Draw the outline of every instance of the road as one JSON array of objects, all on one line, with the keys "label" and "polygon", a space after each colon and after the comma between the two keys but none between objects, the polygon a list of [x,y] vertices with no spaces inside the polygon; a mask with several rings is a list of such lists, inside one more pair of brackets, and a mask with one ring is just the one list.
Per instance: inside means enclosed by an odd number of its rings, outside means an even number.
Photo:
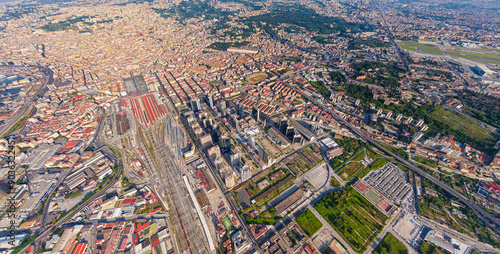
[{"label": "road", "polygon": [[404,55],[401,49],[394,39],[394,36],[390,28],[387,24],[387,22],[385,18],[380,10],[374,6],[376,12],[378,12],[383,21],[383,23],[382,25],[388,36],[390,41],[396,49],[399,57],[400,57],[401,60],[406,69],[408,69],[408,64],[407,60]]},{"label": "road", "polygon": [[[52,198],[52,194],[56,189],[57,187],[61,185],[63,181],[64,181],[71,171],[70,168],[63,173],[61,175],[59,179],[55,185],[48,192],[48,196],[46,201],[45,202],[40,220],[40,224],[41,224],[40,228],[37,232],[42,229],[47,225],[47,217],[50,204]],[[39,244],[35,244],[33,249],[35,253],[39,251],[40,247],[40,245]]]},{"label": "road", "polygon": [[352,254],[356,253],[349,244],[345,241],[343,237],[341,237],[338,233],[319,213],[313,206],[309,204],[307,208],[318,218],[323,225],[325,227],[330,230],[336,239],[347,249],[348,253],[352,253]]},{"label": "road", "polygon": [[[392,229],[394,224],[398,221],[398,219],[402,217],[402,213],[401,215],[400,210],[399,208],[391,217],[387,222],[386,226],[384,228],[375,238],[370,244],[364,252],[364,254],[368,254],[373,252],[376,248],[382,241],[385,237],[391,230]],[[403,244],[407,247],[408,251],[408,253],[413,254],[418,252],[403,239],[399,237],[400,236],[393,232],[391,232],[394,236],[398,238],[401,242]]]},{"label": "road", "polygon": [[487,222],[497,231],[500,227],[500,221],[493,216],[487,212],[474,202],[470,200],[454,189],[428,173],[412,164],[401,157],[393,153],[375,141],[369,136],[346,121],[333,111],[322,104],[312,97],[305,94],[301,91],[290,85],[286,83],[284,83],[316,105],[326,112],[330,113],[337,121],[341,122],[347,126],[351,131],[361,139],[368,143],[372,144],[380,150],[388,154],[394,158],[403,165],[409,169],[443,189],[455,197],[461,200],[465,204],[478,216]]},{"label": "road", "polygon": [[[122,161],[106,147],[100,150],[112,161],[118,164],[118,172],[110,182],[98,192],[82,203],[71,212],[51,226],[43,230],[36,238],[33,243],[34,246],[40,246],[41,242],[45,240],[45,238],[51,234],[53,230],[57,229],[64,224],[70,219],[72,218],[78,213],[85,208],[91,203],[95,201],[95,200],[103,195],[114,185],[121,175],[123,166]],[[29,246],[29,245],[18,252],[23,254]],[[98,142],[96,146],[101,146],[99,140],[95,140],[94,142]],[[100,140],[100,132],[98,132],[98,137]],[[101,123],[98,128],[99,131],[101,127]]]},{"label": "road", "polygon": [[493,248],[491,245],[478,241],[478,239],[469,236],[458,232],[450,228],[445,225],[439,224],[434,221],[428,219],[421,216],[417,217],[421,223],[427,227],[431,228],[431,229],[445,232],[447,234],[459,239],[467,245],[468,245],[472,248],[476,248],[478,250],[482,253],[499,253],[498,249]]},{"label": "road", "polygon": [[[200,153],[208,168],[209,168],[217,187],[223,194],[232,211],[235,211],[236,216],[239,221],[240,225],[242,225],[244,234],[248,237],[256,248],[262,253],[263,253],[253,235],[243,219],[238,212],[239,210],[231,198],[229,193],[226,188],[225,185],[220,178],[214,166],[206,153],[198,143],[199,142],[193,142],[196,146],[197,150],[201,152]],[[182,119],[182,124],[183,122],[184,127],[188,132],[193,139],[195,136],[185,120],[186,119]]]},{"label": "road", "polygon": [[0,127],[0,136],[2,136],[17,122],[22,118],[31,107],[38,97],[40,95],[44,92],[48,84],[50,84],[54,81],[53,76],[53,71],[46,67],[40,66],[24,66],[4,65],[0,65],[0,68],[37,68],[41,70],[45,76],[44,82],[35,95],[30,98],[24,104],[17,112],[13,117],[9,118],[4,125]]},{"label": "road", "polygon": [[[36,244],[41,244],[42,241],[48,236],[52,233],[51,229],[56,229],[58,228],[86,207],[91,203],[95,201],[98,198],[106,193],[116,182],[121,174],[121,169],[122,167],[121,162],[118,162],[120,170],[118,172],[109,184],[100,191],[94,195],[86,201],[78,206],[77,208],[70,213],[65,216],[53,225],[45,229],[35,240],[33,244],[38,245]],[[27,246],[18,253],[24,253],[29,246]]]},{"label": "road", "polygon": [[[45,201],[45,205],[43,209],[40,221],[41,225],[40,229],[37,230],[37,234],[39,230],[44,228],[47,224],[47,217],[50,204],[52,198],[52,194],[58,186],[60,186],[72,170],[68,169],[63,173],[61,175],[57,182],[51,190],[49,190],[47,200]],[[105,118],[101,118],[97,129],[94,137],[93,140],[97,139],[99,135],[99,133],[102,129],[103,123],[103,119]],[[34,251],[35,253],[39,251],[41,246],[39,245],[41,244],[35,244],[34,247]],[[98,110],[100,114],[102,110],[104,109],[100,108]]]},{"label": "road", "polygon": [[[452,195],[459,199],[471,209],[476,215],[484,220],[498,232],[500,228],[500,221],[489,213],[487,212],[474,202],[470,200],[454,189],[426,172],[407,161],[398,155],[396,155],[373,140],[369,136],[353,126],[338,115],[332,110],[326,107],[315,99],[305,94],[294,87],[284,82],[288,86],[328,113],[332,114],[336,120],[343,123],[354,133],[360,138],[366,142],[375,146],[380,150],[390,155],[409,169],[437,185]],[[399,56],[406,68],[408,65],[406,59],[401,51],[400,47],[395,43],[393,33],[387,25],[385,18],[379,10],[376,10],[380,15],[384,22],[384,27],[391,41],[396,48]],[[266,30],[272,37],[284,43],[288,43],[275,35],[270,31]],[[293,44],[291,45],[307,52],[309,51]],[[315,52],[310,52],[328,57],[323,54]]]}]

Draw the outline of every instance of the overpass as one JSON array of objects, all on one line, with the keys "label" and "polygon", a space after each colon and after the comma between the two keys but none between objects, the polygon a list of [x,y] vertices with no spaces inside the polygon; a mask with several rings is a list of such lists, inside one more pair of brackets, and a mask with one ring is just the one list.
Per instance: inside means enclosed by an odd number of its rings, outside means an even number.
[{"label": "overpass", "polygon": [[400,156],[393,153],[375,141],[369,136],[346,121],[338,115],[332,110],[328,108],[318,101],[286,83],[284,83],[325,111],[333,115],[336,120],[341,122],[347,126],[355,134],[361,139],[368,143],[372,144],[380,150],[388,154],[393,157],[399,162],[409,169],[443,189],[453,196],[457,198],[470,208],[476,215],[484,220],[498,232],[500,228],[500,221],[492,215],[483,209],[473,201],[470,200],[466,197],[445,183],[434,177],[430,174],[410,163]]}]

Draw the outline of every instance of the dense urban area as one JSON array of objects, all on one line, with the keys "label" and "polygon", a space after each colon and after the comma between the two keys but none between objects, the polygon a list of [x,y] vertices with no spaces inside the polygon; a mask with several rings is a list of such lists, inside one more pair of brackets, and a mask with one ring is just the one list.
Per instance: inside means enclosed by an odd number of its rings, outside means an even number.
[{"label": "dense urban area", "polygon": [[349,253],[450,253],[457,254],[500,253],[500,2],[483,0],[258,0],[21,0],[11,2],[0,1],[0,253],[110,254],[114,253],[211,254]]}]

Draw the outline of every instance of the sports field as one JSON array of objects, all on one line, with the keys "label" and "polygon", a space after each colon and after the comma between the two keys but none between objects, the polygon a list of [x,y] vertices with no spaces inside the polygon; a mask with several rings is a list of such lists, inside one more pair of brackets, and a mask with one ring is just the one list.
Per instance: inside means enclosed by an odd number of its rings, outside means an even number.
[{"label": "sports field", "polygon": [[229,216],[228,218],[227,216],[223,218],[223,223],[226,228],[228,232],[231,232],[232,231],[234,227],[230,219],[229,220]]},{"label": "sports field", "polygon": [[249,75],[247,78],[250,83],[254,84],[259,82],[267,78],[268,77],[267,74],[263,73],[256,73]]}]

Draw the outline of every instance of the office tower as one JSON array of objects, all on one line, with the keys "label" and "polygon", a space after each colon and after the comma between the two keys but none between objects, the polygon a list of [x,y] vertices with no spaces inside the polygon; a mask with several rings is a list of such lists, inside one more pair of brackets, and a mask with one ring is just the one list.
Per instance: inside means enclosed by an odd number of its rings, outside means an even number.
[{"label": "office tower", "polygon": [[201,110],[201,106],[200,101],[198,97],[197,97],[191,100],[191,106],[193,111],[196,112],[197,112]]}]

